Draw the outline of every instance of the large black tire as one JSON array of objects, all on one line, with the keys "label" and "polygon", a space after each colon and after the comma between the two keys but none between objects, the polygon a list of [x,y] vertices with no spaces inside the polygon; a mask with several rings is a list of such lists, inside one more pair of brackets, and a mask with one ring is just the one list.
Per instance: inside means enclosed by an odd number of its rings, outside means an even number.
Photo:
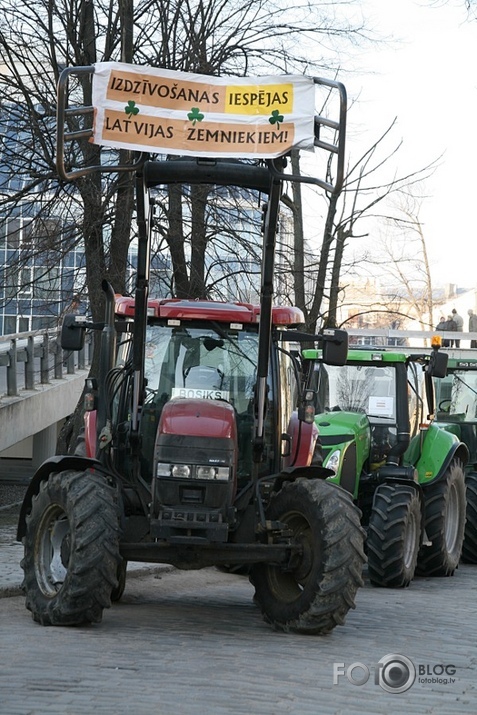
[{"label": "large black tire", "polygon": [[462,464],[459,459],[454,459],[441,479],[424,489],[425,503],[425,533],[430,543],[422,545],[419,553],[416,574],[420,576],[452,576],[456,569],[461,557],[465,526],[466,512],[465,478]]},{"label": "large black tire", "polygon": [[464,540],[462,552],[462,561],[466,563],[477,564],[477,472],[472,472],[467,474],[465,479],[466,487],[466,522],[464,534]]},{"label": "large black tire", "polygon": [[22,566],[24,573],[23,589],[26,596],[26,606],[32,613],[33,619],[43,625],[75,625],[101,622],[103,609],[111,606],[111,592],[118,586],[117,573],[120,562],[119,543],[119,517],[116,489],[103,477],[90,472],[68,471],[50,475],[49,479],[41,484],[40,491],[33,499],[31,511],[27,517]]},{"label": "large black tire", "polygon": [[[127,560],[121,559],[117,569],[117,586],[113,590],[111,594],[111,600],[113,603],[119,601],[122,597],[126,586],[127,568]],[[76,441],[74,453],[77,456],[87,457],[86,450],[85,429],[83,426],[79,432]]]},{"label": "large black tire", "polygon": [[252,566],[250,579],[255,588],[255,602],[261,609],[264,619],[278,630],[308,634],[326,634],[338,625],[342,625],[350,608],[354,608],[357,589],[363,584],[362,569],[366,559],[363,548],[364,532],[360,525],[360,512],[353,504],[351,496],[339,486],[325,481],[301,479],[286,484],[271,500],[267,513],[267,519],[287,524],[292,534],[292,538],[303,546],[303,554],[286,568],[268,564],[256,564]]},{"label": "large black tire", "polygon": [[127,568],[128,560],[122,559],[118,565],[117,570],[117,586],[112,589],[111,596],[111,600],[113,603],[117,602],[121,599],[124,592],[126,586]]},{"label": "large black tire", "polygon": [[420,544],[422,514],[419,494],[414,487],[397,483],[395,484],[382,484],[376,489],[369,521],[367,539],[368,571],[370,582],[375,586],[393,588],[407,587],[414,577]]}]

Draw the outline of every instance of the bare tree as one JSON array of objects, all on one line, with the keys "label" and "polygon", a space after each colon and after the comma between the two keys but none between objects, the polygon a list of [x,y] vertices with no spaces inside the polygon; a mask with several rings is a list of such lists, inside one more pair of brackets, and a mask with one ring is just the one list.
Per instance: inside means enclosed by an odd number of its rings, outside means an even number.
[{"label": "bare tree", "polygon": [[[311,52],[320,51],[320,43],[325,40],[357,40],[366,35],[361,25],[352,26],[344,17],[340,24],[327,2],[295,2],[292,8],[265,0],[213,0],[205,5],[201,2],[188,0],[155,0],[148,5],[147,16],[141,19],[141,31],[136,42],[136,61],[170,69],[217,75],[311,71],[319,66],[322,71],[327,64],[323,53],[316,54],[313,63],[309,60]],[[161,214],[167,218],[164,237],[169,249],[173,273],[172,293],[182,297],[209,297],[222,292],[224,287],[233,285],[239,293],[241,288],[234,280],[233,275],[257,273],[257,243],[259,239],[259,220],[256,226],[256,239],[250,242],[234,229],[234,221],[227,221],[223,204],[219,203],[206,222],[204,213],[207,206],[212,205],[208,188],[198,187],[188,191],[176,186],[169,190],[168,208]],[[234,210],[239,223],[244,201],[250,205],[254,197],[239,195]],[[154,46],[154,53],[141,51],[141,37],[146,37],[146,47]],[[210,267],[220,262],[223,273],[222,278]],[[232,245],[241,247],[230,260]],[[191,218],[190,231],[184,220],[188,214]],[[225,240],[227,249],[222,253],[218,247]],[[222,219],[220,228],[215,228],[217,216]],[[159,35],[162,41],[154,44],[153,37]],[[261,198],[255,195],[257,205]],[[299,209],[295,217],[299,221]],[[189,207],[184,211],[186,200]]]},{"label": "bare tree", "polygon": [[[477,19],[477,0],[462,0],[463,5],[468,12],[471,19]],[[438,8],[444,5],[448,4],[448,0],[430,0],[430,6],[433,7]]]},{"label": "bare tree", "polygon": [[[74,244],[83,243],[86,257],[87,289],[95,320],[101,317],[102,293],[100,287],[103,278],[107,278],[120,293],[126,290],[127,254],[133,231],[131,221],[133,210],[131,176],[111,177],[90,176],[76,181],[76,193],[59,184],[54,167],[54,135],[51,116],[54,112],[56,83],[62,67],[114,60],[129,61],[172,69],[224,75],[269,72],[309,71],[327,64],[320,50],[320,42],[359,41],[365,34],[362,25],[351,25],[344,14],[339,21],[336,10],[356,2],[296,2],[292,8],[277,5],[270,0],[213,0],[206,4],[198,0],[122,0],[118,3],[107,0],[57,0],[27,0],[20,5],[12,0],[3,0],[0,21],[0,63],[4,68],[0,81],[1,91],[22,111],[22,145],[10,164],[23,181],[21,188],[2,194],[0,207],[4,216],[21,200],[35,202],[35,211],[47,216],[68,214],[68,232]],[[217,285],[218,277],[206,269],[205,260],[215,233],[207,230],[204,213],[208,196],[201,187],[195,191],[188,210],[194,229],[193,233],[183,231],[185,192],[177,188],[169,195],[166,216],[168,222],[161,246],[167,245],[172,265],[172,290],[175,294],[194,297],[208,294],[207,279]],[[96,163],[101,149],[85,141],[80,147],[84,165]],[[89,83],[80,81],[76,91],[79,102],[89,105],[91,97]]]},{"label": "bare tree", "polygon": [[422,330],[430,330],[434,325],[434,311],[432,279],[424,228],[419,216],[422,200],[416,193],[402,190],[396,195],[394,203],[395,209],[386,219],[391,231],[385,238],[383,246],[383,262],[387,269],[387,284],[400,287],[400,293],[403,298],[408,310],[408,316],[413,318],[419,322]]},{"label": "bare tree", "polygon": [[[86,2],[82,0],[72,3],[61,0],[53,4],[47,0],[31,0],[19,5],[9,0],[3,0],[0,24],[0,61],[4,68],[0,81],[0,90],[10,101],[4,112],[19,116],[14,135],[10,131],[10,153],[8,167],[17,177],[16,187],[4,186],[0,198],[2,220],[15,212],[19,203],[23,205],[24,213],[37,223],[49,219],[57,219],[58,232],[56,236],[57,252],[62,253],[81,243],[85,250],[87,287],[93,316],[98,320],[102,315],[102,301],[101,280],[106,277],[118,291],[124,291],[132,212],[132,178],[128,176],[106,182],[99,176],[90,176],[77,182],[75,190],[63,186],[56,175],[54,156],[56,86],[61,69],[67,65],[87,65],[116,56],[131,60],[131,45],[124,27],[129,21],[127,11],[129,0],[116,4]],[[100,149],[85,141],[81,146],[85,165],[97,163]],[[86,105],[91,104],[90,86],[86,82],[78,87],[80,101]],[[31,250],[41,251],[41,242],[33,246]],[[62,246],[66,233],[69,237],[67,244]]]},{"label": "bare tree", "polygon": [[[303,282],[296,296],[305,295],[305,305],[298,305],[304,310],[308,328],[315,331],[317,324],[335,325],[337,320],[337,311],[343,286],[344,273],[348,269],[345,257],[350,240],[356,241],[367,236],[357,230],[366,220],[383,220],[386,216],[376,208],[386,199],[405,190],[411,196],[413,186],[432,174],[437,164],[437,160],[419,170],[399,177],[393,174],[388,181],[380,182],[380,178],[387,170],[388,165],[399,150],[402,142],[398,142],[385,154],[385,142],[390,136],[395,122],[393,122],[363,155],[348,168],[343,189],[340,196],[326,196],[325,223],[321,245],[314,258],[309,246],[304,246],[304,254],[309,253],[304,274],[296,273],[295,282]],[[307,293],[304,286],[307,280],[313,283],[312,293]]]}]

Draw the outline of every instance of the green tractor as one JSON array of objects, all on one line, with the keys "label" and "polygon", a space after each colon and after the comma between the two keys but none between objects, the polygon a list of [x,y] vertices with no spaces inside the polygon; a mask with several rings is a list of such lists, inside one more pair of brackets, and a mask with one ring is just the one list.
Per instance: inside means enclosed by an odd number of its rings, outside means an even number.
[{"label": "green tractor", "polygon": [[451,576],[459,564],[464,536],[466,502],[464,468],[468,461],[469,450],[456,433],[455,427],[435,421],[433,378],[442,378],[446,373],[447,355],[434,346],[431,354],[412,355],[370,348],[349,350],[347,365],[336,369],[323,363],[320,351],[303,351],[304,382],[315,402],[315,422],[319,431],[323,452],[323,466],[333,471],[328,479],[348,490],[363,513],[362,523],[367,532],[368,572],[372,585],[384,587],[407,587],[415,576]]},{"label": "green tractor", "polygon": [[462,555],[462,561],[469,563],[477,563],[477,356],[467,358],[463,350],[461,356],[457,357],[449,356],[447,376],[441,380],[435,380],[436,403],[437,407],[436,422],[450,432],[454,433],[458,439],[465,443],[469,452],[465,473],[467,508],[467,517]]}]

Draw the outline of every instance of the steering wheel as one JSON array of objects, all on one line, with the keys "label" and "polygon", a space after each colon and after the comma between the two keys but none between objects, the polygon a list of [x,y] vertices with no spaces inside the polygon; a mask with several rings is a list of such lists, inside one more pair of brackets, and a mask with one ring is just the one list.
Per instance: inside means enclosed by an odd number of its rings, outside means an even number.
[{"label": "steering wheel", "polygon": [[[448,412],[450,411],[450,407],[452,400],[448,398],[441,400],[438,404],[438,409],[439,411]],[[445,405],[448,404],[446,408]]]}]

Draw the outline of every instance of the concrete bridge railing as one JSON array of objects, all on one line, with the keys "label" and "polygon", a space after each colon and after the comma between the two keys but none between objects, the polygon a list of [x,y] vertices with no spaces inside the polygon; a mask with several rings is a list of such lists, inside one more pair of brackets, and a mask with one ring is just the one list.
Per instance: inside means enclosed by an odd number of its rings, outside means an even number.
[{"label": "concrete bridge railing", "polygon": [[76,370],[83,370],[91,364],[92,342],[87,340],[83,349],[79,352],[66,352],[60,347],[58,331],[36,331],[0,336],[0,401],[2,393],[8,397],[18,396],[18,389],[32,390],[38,385],[48,384],[52,378],[61,379],[65,374],[74,374]]},{"label": "concrete bridge railing", "polygon": [[33,437],[31,450],[33,462],[37,464],[55,453],[58,430],[63,420],[74,411],[82,392],[85,379],[88,375],[92,354],[92,344],[88,339],[82,352],[64,352],[60,346],[57,331],[33,331],[26,333],[0,336],[0,458],[5,457],[4,452]]}]

